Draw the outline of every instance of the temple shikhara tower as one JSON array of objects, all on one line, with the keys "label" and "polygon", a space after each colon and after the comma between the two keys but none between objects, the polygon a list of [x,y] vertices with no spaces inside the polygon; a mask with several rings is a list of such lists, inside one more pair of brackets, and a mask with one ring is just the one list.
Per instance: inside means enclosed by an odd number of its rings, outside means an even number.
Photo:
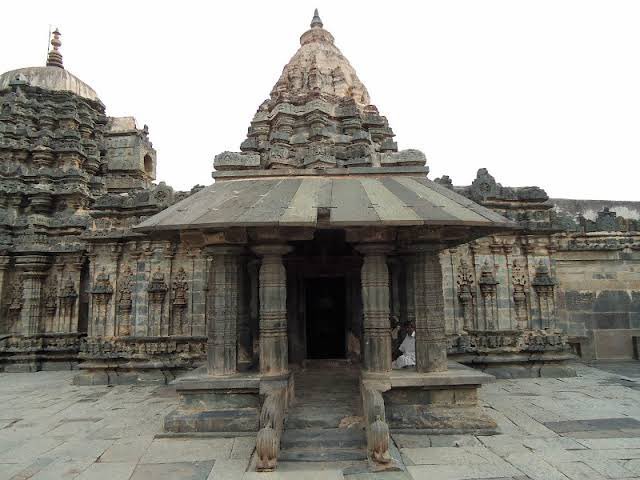
[{"label": "temple shikhara tower", "polygon": [[[311,438],[332,438],[348,459],[369,458],[376,468],[395,468],[389,449],[389,429],[420,429],[438,432],[495,432],[496,424],[477,407],[477,389],[496,378],[576,375],[567,362],[577,355],[586,358],[631,357],[640,334],[639,203],[553,200],[540,187],[503,187],[483,168],[471,186],[455,186],[449,177],[430,180],[425,156],[420,151],[399,149],[393,130],[316,12],[298,48],[251,122],[238,152],[221,152],[214,159],[213,184],[178,193],[163,183],[155,184],[156,156],[146,125],[140,130],[133,117],[110,118],[95,91],[64,68],[59,31],[54,32],[46,66],[14,70],[0,75],[0,366],[5,372],[77,368],[76,385],[174,382],[182,401],[165,419],[166,432],[256,432],[256,469],[273,470],[279,458],[308,458]],[[360,418],[361,429],[339,429],[344,418]],[[398,361],[400,343],[413,347]]]}]

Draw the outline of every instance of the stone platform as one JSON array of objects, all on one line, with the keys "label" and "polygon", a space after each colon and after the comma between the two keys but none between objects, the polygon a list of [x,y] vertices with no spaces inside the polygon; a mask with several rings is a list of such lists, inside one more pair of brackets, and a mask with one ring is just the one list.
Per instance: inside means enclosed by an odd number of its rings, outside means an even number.
[{"label": "stone platform", "polygon": [[385,405],[387,422],[391,430],[422,430],[426,433],[440,433],[449,434],[472,433],[492,434],[496,432],[496,423],[478,408],[478,390],[484,384],[494,381],[494,377],[465,366],[456,362],[448,361],[448,371],[431,373],[419,373],[412,369],[393,370],[389,378],[390,388],[382,392]]},{"label": "stone platform", "polygon": [[231,376],[219,377],[208,375],[206,367],[201,367],[173,381],[173,384],[180,398],[180,405],[165,417],[164,428],[167,433],[224,433],[257,432],[259,428],[259,420],[263,398],[271,389],[281,386],[287,387],[293,382],[291,374],[275,377],[262,378],[258,373],[240,373]]}]

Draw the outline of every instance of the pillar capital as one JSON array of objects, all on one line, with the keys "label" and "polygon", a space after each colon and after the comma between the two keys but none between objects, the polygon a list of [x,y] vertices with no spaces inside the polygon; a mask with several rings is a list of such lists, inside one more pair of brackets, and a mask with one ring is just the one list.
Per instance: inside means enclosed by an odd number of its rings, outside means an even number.
[{"label": "pillar capital", "polygon": [[282,256],[290,253],[294,248],[286,244],[262,244],[260,245],[251,246],[251,250],[258,255],[263,257],[268,256]]},{"label": "pillar capital", "polygon": [[221,244],[219,245],[209,245],[203,249],[203,254],[207,256],[224,255],[240,256],[245,253],[245,248],[241,246],[235,245]]},{"label": "pillar capital", "polygon": [[374,243],[361,243],[356,245],[355,248],[357,251],[364,255],[385,255],[389,254],[394,251],[395,247],[393,243],[387,243],[378,242]]},{"label": "pillar capital", "polygon": [[44,274],[49,268],[51,263],[50,257],[43,255],[26,255],[16,257],[15,264],[16,268],[22,272],[36,274],[40,273]]},{"label": "pillar capital", "polygon": [[410,243],[404,246],[401,251],[402,254],[409,255],[419,253],[429,253],[433,252],[438,253],[446,248],[446,246],[440,243],[426,242],[418,242],[414,243]]}]

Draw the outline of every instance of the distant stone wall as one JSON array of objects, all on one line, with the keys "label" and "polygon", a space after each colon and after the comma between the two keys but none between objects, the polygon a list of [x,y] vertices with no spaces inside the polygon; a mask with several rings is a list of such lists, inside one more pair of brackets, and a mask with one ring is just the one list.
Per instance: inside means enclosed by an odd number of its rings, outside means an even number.
[{"label": "distant stone wall", "polygon": [[559,240],[559,250],[554,256],[559,287],[558,298],[559,325],[572,337],[581,337],[581,356],[586,359],[633,359],[633,348],[632,337],[640,335],[640,234],[601,233],[567,235]]},{"label": "distant stone wall", "polygon": [[631,232],[640,230],[640,202],[622,201],[592,200],[550,199],[558,223],[564,230],[584,232],[612,232],[616,231]]}]

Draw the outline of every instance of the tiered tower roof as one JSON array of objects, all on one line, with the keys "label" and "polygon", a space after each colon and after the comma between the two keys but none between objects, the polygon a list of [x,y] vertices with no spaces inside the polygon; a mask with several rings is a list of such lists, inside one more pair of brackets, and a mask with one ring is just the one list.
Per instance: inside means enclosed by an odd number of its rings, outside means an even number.
[{"label": "tiered tower roof", "polygon": [[324,169],[338,167],[403,165],[424,166],[425,158],[421,153],[414,150],[398,153],[393,132],[386,119],[370,101],[369,93],[352,66],[335,44],[333,35],[326,31],[316,9],[310,28],[300,37],[300,47],[284,68],[269,97],[259,108],[250,125],[247,138],[241,145],[242,154],[225,152],[216,158],[215,166],[216,170],[259,169]]}]

